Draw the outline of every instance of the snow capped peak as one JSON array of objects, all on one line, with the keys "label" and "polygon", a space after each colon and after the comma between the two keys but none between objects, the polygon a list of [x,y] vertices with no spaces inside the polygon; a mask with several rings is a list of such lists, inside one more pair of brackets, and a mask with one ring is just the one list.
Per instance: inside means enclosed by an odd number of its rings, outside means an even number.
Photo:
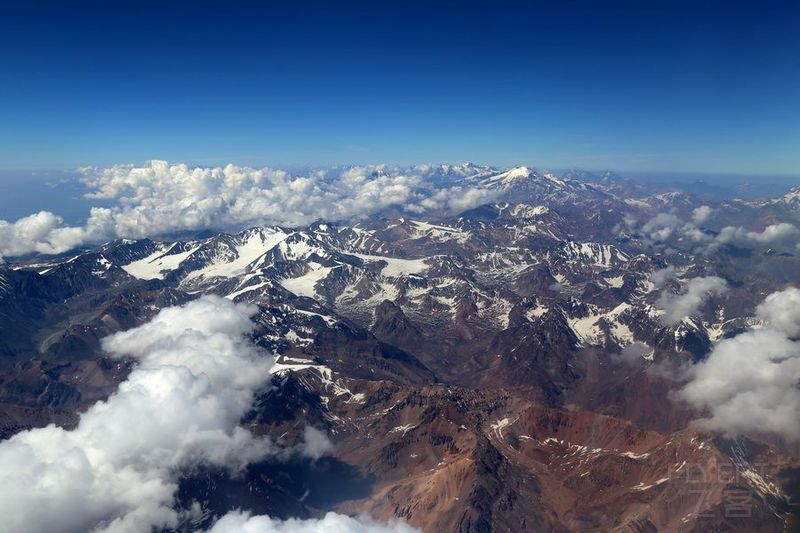
[{"label": "snow capped peak", "polygon": [[540,205],[535,206],[524,204],[519,204],[514,206],[511,213],[514,217],[523,218],[533,218],[541,216],[550,212],[548,207]]},{"label": "snow capped peak", "polygon": [[533,192],[547,193],[559,191],[569,191],[576,189],[575,184],[565,182],[552,173],[546,172],[540,172],[526,166],[520,166],[488,177],[483,180],[483,185],[488,188],[493,189],[501,189],[506,191],[513,190]]},{"label": "snow capped peak", "polygon": [[540,179],[544,177],[549,177],[552,175],[546,174],[542,174],[531,168],[526,166],[521,166],[519,167],[515,167],[500,173],[490,179],[495,182],[507,184],[513,184],[516,182],[521,182],[533,179]]},{"label": "snow capped peak", "polygon": [[794,207],[800,207],[800,186],[792,188],[784,195],[779,199],[780,202],[788,205]]},{"label": "snow capped peak", "polygon": [[280,251],[284,260],[306,260],[313,255],[324,258],[329,256],[323,245],[310,235],[304,232],[296,232],[281,241],[277,247]]},{"label": "snow capped peak", "polygon": [[485,185],[491,188],[500,188],[507,189],[515,186],[517,183],[525,181],[535,175],[534,171],[527,167],[523,166],[510,169],[494,175],[490,176],[484,180]]},{"label": "snow capped peak", "polygon": [[506,178],[513,179],[523,177],[530,177],[534,172],[533,170],[525,166],[513,168],[504,173]]}]

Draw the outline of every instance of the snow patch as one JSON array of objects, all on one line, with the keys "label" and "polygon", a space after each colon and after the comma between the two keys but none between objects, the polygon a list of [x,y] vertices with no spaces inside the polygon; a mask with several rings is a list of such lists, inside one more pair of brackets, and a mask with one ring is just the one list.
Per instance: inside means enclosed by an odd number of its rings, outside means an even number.
[{"label": "snow patch", "polygon": [[182,262],[200,247],[196,246],[186,251],[178,253],[170,254],[170,251],[176,247],[177,243],[170,245],[166,251],[162,248],[149,256],[123,266],[122,269],[132,276],[142,280],[158,279],[163,280],[167,273],[179,267]]}]

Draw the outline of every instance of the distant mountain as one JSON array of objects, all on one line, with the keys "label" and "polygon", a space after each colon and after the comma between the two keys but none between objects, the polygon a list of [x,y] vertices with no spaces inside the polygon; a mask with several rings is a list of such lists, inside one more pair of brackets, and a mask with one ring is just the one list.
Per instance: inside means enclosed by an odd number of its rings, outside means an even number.
[{"label": "distant mountain", "polygon": [[779,204],[785,206],[794,210],[800,210],[800,187],[792,187],[787,193],[780,197],[771,201],[774,204]]}]

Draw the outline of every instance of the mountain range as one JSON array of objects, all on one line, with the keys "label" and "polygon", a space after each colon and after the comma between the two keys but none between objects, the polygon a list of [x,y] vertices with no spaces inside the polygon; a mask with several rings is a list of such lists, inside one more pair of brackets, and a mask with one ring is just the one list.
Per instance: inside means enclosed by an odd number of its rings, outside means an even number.
[{"label": "mountain range", "polygon": [[[695,423],[703,411],[678,397],[694,366],[704,363],[720,342],[766,326],[757,309],[767,295],[797,285],[800,260],[795,224],[800,224],[800,191],[772,199],[707,202],[684,192],[654,190],[612,174],[592,175],[573,170],[559,175],[523,167],[502,170],[468,164],[427,169],[438,183],[485,191],[487,202],[465,210],[436,208],[421,214],[393,204],[373,216],[295,226],[263,225],[226,232],[116,240],[56,255],[9,258],[0,267],[0,438],[52,423],[71,429],[86,408],[114,393],[135,365],[107,357],[101,339],[145,323],[163,309],[210,295],[257,306],[252,341],[276,355],[270,389],[260,394],[242,422],[253,434],[296,443],[308,424],[326,433],[333,451],[314,462],[263,461],[237,477],[210,468],[188,473],[182,478],[175,506],[198,502],[203,512],[177,527],[179,531],[210,527],[214,518],[240,507],[282,518],[318,516],[327,511],[402,519],[424,531],[785,531],[797,526],[800,468],[797,439],[773,432],[713,430]],[[730,514],[730,494],[748,494],[746,513]],[[725,286],[710,284],[693,299],[692,280],[713,278]]]}]

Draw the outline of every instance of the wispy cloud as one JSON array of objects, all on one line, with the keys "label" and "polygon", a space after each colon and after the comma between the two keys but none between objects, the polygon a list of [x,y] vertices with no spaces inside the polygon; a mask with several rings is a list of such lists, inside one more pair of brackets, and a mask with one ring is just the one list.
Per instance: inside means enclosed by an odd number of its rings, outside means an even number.
[{"label": "wispy cloud", "polygon": [[[728,288],[726,280],[716,276],[691,278],[681,289],[677,294],[665,289],[658,298],[656,304],[663,312],[659,317],[662,322],[668,325],[673,325],[685,318],[694,315],[707,300],[710,296],[724,293]],[[662,271],[658,271],[654,276],[654,284],[663,284]]]}]

